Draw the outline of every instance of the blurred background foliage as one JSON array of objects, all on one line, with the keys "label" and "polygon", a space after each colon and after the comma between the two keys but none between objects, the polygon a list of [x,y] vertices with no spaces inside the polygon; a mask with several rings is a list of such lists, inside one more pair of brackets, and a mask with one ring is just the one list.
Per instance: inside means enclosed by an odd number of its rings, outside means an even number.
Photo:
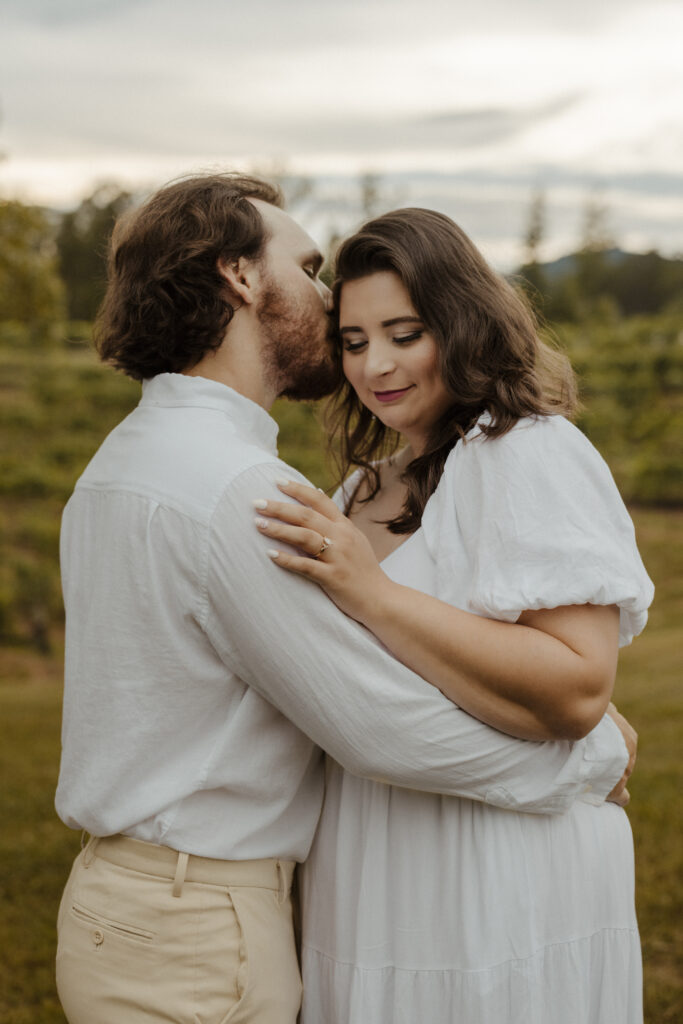
[{"label": "blurred background foliage", "polygon": [[[138,401],[139,386],[99,364],[90,347],[91,324],[105,291],[107,243],[115,220],[133,201],[131,193],[107,183],[85,198],[75,210],[60,214],[14,201],[0,202],[0,643],[26,644],[49,651],[51,634],[62,622],[57,560],[60,513],[76,479],[103,437]],[[539,262],[545,234],[545,196],[539,192],[532,197],[523,248],[525,258],[514,279],[529,295],[546,322],[548,334],[568,353],[578,373],[583,406],[578,423],[606,458],[626,500],[633,504],[674,507],[683,505],[683,260],[667,259],[656,253],[628,254],[619,249],[608,231],[608,213],[594,196],[586,200],[582,245],[578,251],[551,262]],[[315,408],[281,402],[274,411],[281,425],[280,453],[318,484],[331,485],[331,472],[324,459],[323,434]],[[362,211],[369,216],[382,210],[381,182],[369,174],[359,180]],[[282,183],[290,201],[311,195],[311,186],[300,178]]]}]

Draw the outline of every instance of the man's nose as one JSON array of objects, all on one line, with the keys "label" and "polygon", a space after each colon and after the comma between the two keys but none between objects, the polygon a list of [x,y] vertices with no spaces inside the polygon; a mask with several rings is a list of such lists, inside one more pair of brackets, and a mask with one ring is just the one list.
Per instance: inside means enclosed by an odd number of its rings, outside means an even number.
[{"label": "man's nose", "polygon": [[319,287],[320,293],[323,299],[325,311],[329,313],[332,309],[333,302],[332,301],[332,293],[329,287],[323,282],[319,280]]}]

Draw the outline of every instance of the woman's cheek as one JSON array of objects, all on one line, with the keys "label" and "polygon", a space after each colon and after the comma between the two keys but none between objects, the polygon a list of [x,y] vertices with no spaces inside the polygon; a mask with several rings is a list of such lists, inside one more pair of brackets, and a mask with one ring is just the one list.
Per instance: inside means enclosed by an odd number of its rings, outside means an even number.
[{"label": "woman's cheek", "polygon": [[358,374],[353,362],[345,353],[342,358],[342,369],[345,377],[357,393],[358,390],[357,383]]}]

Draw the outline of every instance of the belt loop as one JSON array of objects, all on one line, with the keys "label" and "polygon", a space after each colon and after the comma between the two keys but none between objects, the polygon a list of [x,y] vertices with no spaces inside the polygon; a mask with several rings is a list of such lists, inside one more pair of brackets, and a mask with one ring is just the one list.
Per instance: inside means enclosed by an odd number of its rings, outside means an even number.
[{"label": "belt loop", "polygon": [[173,897],[180,898],[186,873],[189,856],[187,853],[179,852],[178,857],[172,892]]},{"label": "belt loop", "polygon": [[95,857],[97,844],[99,843],[99,838],[91,835],[83,849],[83,865],[86,869],[90,866]]},{"label": "belt loop", "polygon": [[279,859],[277,862],[278,884],[278,901],[281,905],[285,901],[287,894],[286,879],[284,869]]}]

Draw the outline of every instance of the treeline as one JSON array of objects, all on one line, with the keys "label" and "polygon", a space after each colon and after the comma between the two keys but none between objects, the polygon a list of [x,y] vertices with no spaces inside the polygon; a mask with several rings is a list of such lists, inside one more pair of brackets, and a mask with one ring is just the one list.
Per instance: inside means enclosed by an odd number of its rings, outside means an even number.
[{"label": "treeline", "polygon": [[578,250],[551,262],[542,262],[540,256],[546,240],[546,196],[541,189],[532,196],[523,244],[526,258],[519,271],[519,277],[538,309],[549,321],[579,323],[589,320],[652,314],[663,312],[683,314],[683,259],[666,259],[655,251],[639,254],[627,253],[617,246],[610,230],[608,207],[595,195],[588,196],[584,205],[581,238]]},{"label": "treeline", "polygon": [[[13,201],[0,201],[0,319],[40,325],[56,321],[92,321],[103,297],[106,280],[106,253],[114,220],[132,205],[133,195],[113,184],[102,186],[84,199],[75,210],[61,214]],[[542,262],[539,257],[544,241],[544,198],[541,194],[533,199],[523,246],[527,258],[515,274],[547,321],[576,323],[616,316],[626,317],[667,312],[683,314],[683,259],[668,259],[654,251],[642,254],[626,253],[616,246],[606,227],[607,212],[599,203],[587,202],[583,238],[579,250],[552,262]],[[368,214],[378,212],[379,185],[365,178],[361,179],[362,209]],[[285,189],[295,201],[303,187],[297,180]],[[338,238],[329,240],[332,249]]]},{"label": "treeline", "polygon": [[108,243],[115,219],[132,203],[131,194],[112,185],[101,187],[82,201],[76,210],[60,214],[13,200],[0,200],[0,321],[14,320],[39,328],[67,320],[92,321],[103,297],[106,281],[106,256]]},{"label": "treeline", "polygon": [[518,276],[536,306],[546,319],[552,322],[581,322],[664,312],[683,314],[683,260],[665,258],[655,251],[636,255],[612,247],[584,249],[551,263],[526,263],[518,270]]}]

